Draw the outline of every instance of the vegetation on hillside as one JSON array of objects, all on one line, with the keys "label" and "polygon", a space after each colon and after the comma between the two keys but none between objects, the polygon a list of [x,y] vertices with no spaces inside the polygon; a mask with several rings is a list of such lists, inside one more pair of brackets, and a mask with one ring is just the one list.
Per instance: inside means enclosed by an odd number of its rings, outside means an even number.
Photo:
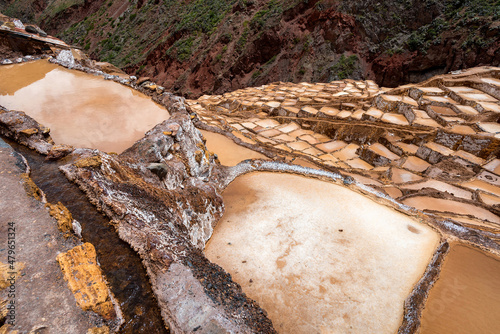
[{"label": "vegetation on hillside", "polygon": [[[375,2],[370,0],[180,0],[161,1],[157,0],[48,0],[45,8],[37,13],[33,11],[35,0],[10,0],[0,10],[11,16],[28,17],[66,41],[80,46],[95,58],[144,75],[155,75],[160,71],[179,70],[174,86],[180,92],[189,82],[188,78],[203,66],[208,66],[221,83],[234,77],[245,78],[247,84],[263,84],[270,80],[297,81],[301,80],[322,81],[346,78],[360,79],[369,74],[370,65],[379,58],[404,57],[411,53],[423,57],[447,45],[461,52],[487,50],[498,42],[500,34],[500,0],[380,0]],[[85,6],[87,16],[78,17],[80,6]],[[444,69],[444,64],[435,65]]]}]

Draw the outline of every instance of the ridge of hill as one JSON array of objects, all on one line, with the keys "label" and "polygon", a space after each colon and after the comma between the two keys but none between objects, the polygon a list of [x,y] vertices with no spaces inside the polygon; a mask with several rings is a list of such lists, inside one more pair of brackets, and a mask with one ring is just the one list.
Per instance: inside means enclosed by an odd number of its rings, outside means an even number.
[{"label": "ridge of hill", "polygon": [[500,2],[496,0],[430,0],[382,1],[308,0],[219,0],[215,1],[103,0],[8,0],[0,4],[0,12],[35,22],[48,32],[82,48],[94,58],[110,62],[137,76],[149,76],[173,92],[193,98],[203,94],[218,94],[248,86],[256,86],[276,81],[307,82],[326,82],[338,79],[372,79],[382,86],[392,87],[409,82],[419,82],[437,74],[480,65],[500,66]]}]

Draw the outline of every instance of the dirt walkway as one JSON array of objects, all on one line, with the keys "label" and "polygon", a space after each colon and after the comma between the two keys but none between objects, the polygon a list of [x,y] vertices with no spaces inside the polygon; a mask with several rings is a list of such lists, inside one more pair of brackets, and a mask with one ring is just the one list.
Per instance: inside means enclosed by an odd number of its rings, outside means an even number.
[{"label": "dirt walkway", "polygon": [[[57,228],[57,223],[49,214],[43,203],[28,195],[25,189],[27,183],[22,179],[26,167],[21,157],[13,151],[11,147],[0,139],[0,261],[5,264],[14,259],[20,274],[14,286],[10,286],[0,292],[1,299],[15,300],[15,324],[12,329],[25,333],[38,328],[37,333],[87,333],[88,329],[99,325],[100,319],[97,315],[82,311],[76,303],[75,298],[70,291],[56,260],[57,253],[64,252],[80,243],[77,239],[65,239]],[[15,251],[14,258],[8,258],[8,240],[15,241]],[[14,290],[11,295],[15,294],[15,298],[8,298],[9,290]],[[6,323],[12,320],[7,317]]]}]

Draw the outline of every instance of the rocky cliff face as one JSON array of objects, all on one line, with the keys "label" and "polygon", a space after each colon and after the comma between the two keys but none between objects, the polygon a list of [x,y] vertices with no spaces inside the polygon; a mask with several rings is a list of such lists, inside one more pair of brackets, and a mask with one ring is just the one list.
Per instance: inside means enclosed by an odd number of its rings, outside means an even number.
[{"label": "rocky cliff face", "polygon": [[35,21],[49,32],[82,47],[94,57],[111,62],[132,74],[151,77],[171,91],[190,97],[206,94],[221,93],[251,85],[259,85],[277,81],[307,81],[324,82],[343,78],[372,79],[382,86],[394,86],[404,83],[421,81],[434,75],[468,67],[500,64],[499,4],[493,0],[401,1],[385,0],[374,3],[370,1],[353,1],[312,0],[308,1],[258,0],[180,1],[161,2],[156,0],[112,1],[100,0],[94,1],[72,0],[62,1],[25,0],[7,2],[0,6],[0,11]]}]

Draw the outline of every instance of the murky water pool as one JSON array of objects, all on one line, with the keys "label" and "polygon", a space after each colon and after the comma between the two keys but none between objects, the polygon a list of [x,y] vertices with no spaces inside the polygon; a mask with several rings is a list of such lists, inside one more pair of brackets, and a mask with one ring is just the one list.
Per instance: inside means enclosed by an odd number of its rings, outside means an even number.
[{"label": "murky water pool", "polygon": [[143,137],[145,132],[169,117],[167,110],[152,102],[150,98],[134,90],[114,82],[105,80],[101,77],[90,75],[79,71],[69,70],[44,60],[20,64],[0,66],[0,105],[10,109],[23,111],[42,124],[51,128],[51,136],[57,144],[69,144],[77,147],[96,148],[106,152],[121,152]]},{"label": "murky water pool", "polygon": [[450,251],[443,264],[439,279],[431,290],[422,317],[421,334],[465,334],[476,333],[489,334],[500,333],[500,259],[470,247],[458,244],[451,244]]},{"label": "murky water pool", "polygon": [[238,164],[238,163],[247,159],[267,159],[266,156],[242,146],[236,144],[230,139],[223,135],[216,133],[204,130],[200,130],[206,140],[206,145],[209,151],[216,153],[222,165],[230,166],[234,166]]},{"label": "murky water pool", "polygon": [[379,204],[342,186],[300,176],[270,173],[252,173],[238,178],[223,191],[226,213],[216,227],[213,235],[206,247],[205,253],[209,260],[222,266],[242,287],[244,292],[266,310],[276,329],[281,333],[395,333],[402,322],[404,301],[422,275],[438,244],[439,236],[430,228],[405,215]]}]

